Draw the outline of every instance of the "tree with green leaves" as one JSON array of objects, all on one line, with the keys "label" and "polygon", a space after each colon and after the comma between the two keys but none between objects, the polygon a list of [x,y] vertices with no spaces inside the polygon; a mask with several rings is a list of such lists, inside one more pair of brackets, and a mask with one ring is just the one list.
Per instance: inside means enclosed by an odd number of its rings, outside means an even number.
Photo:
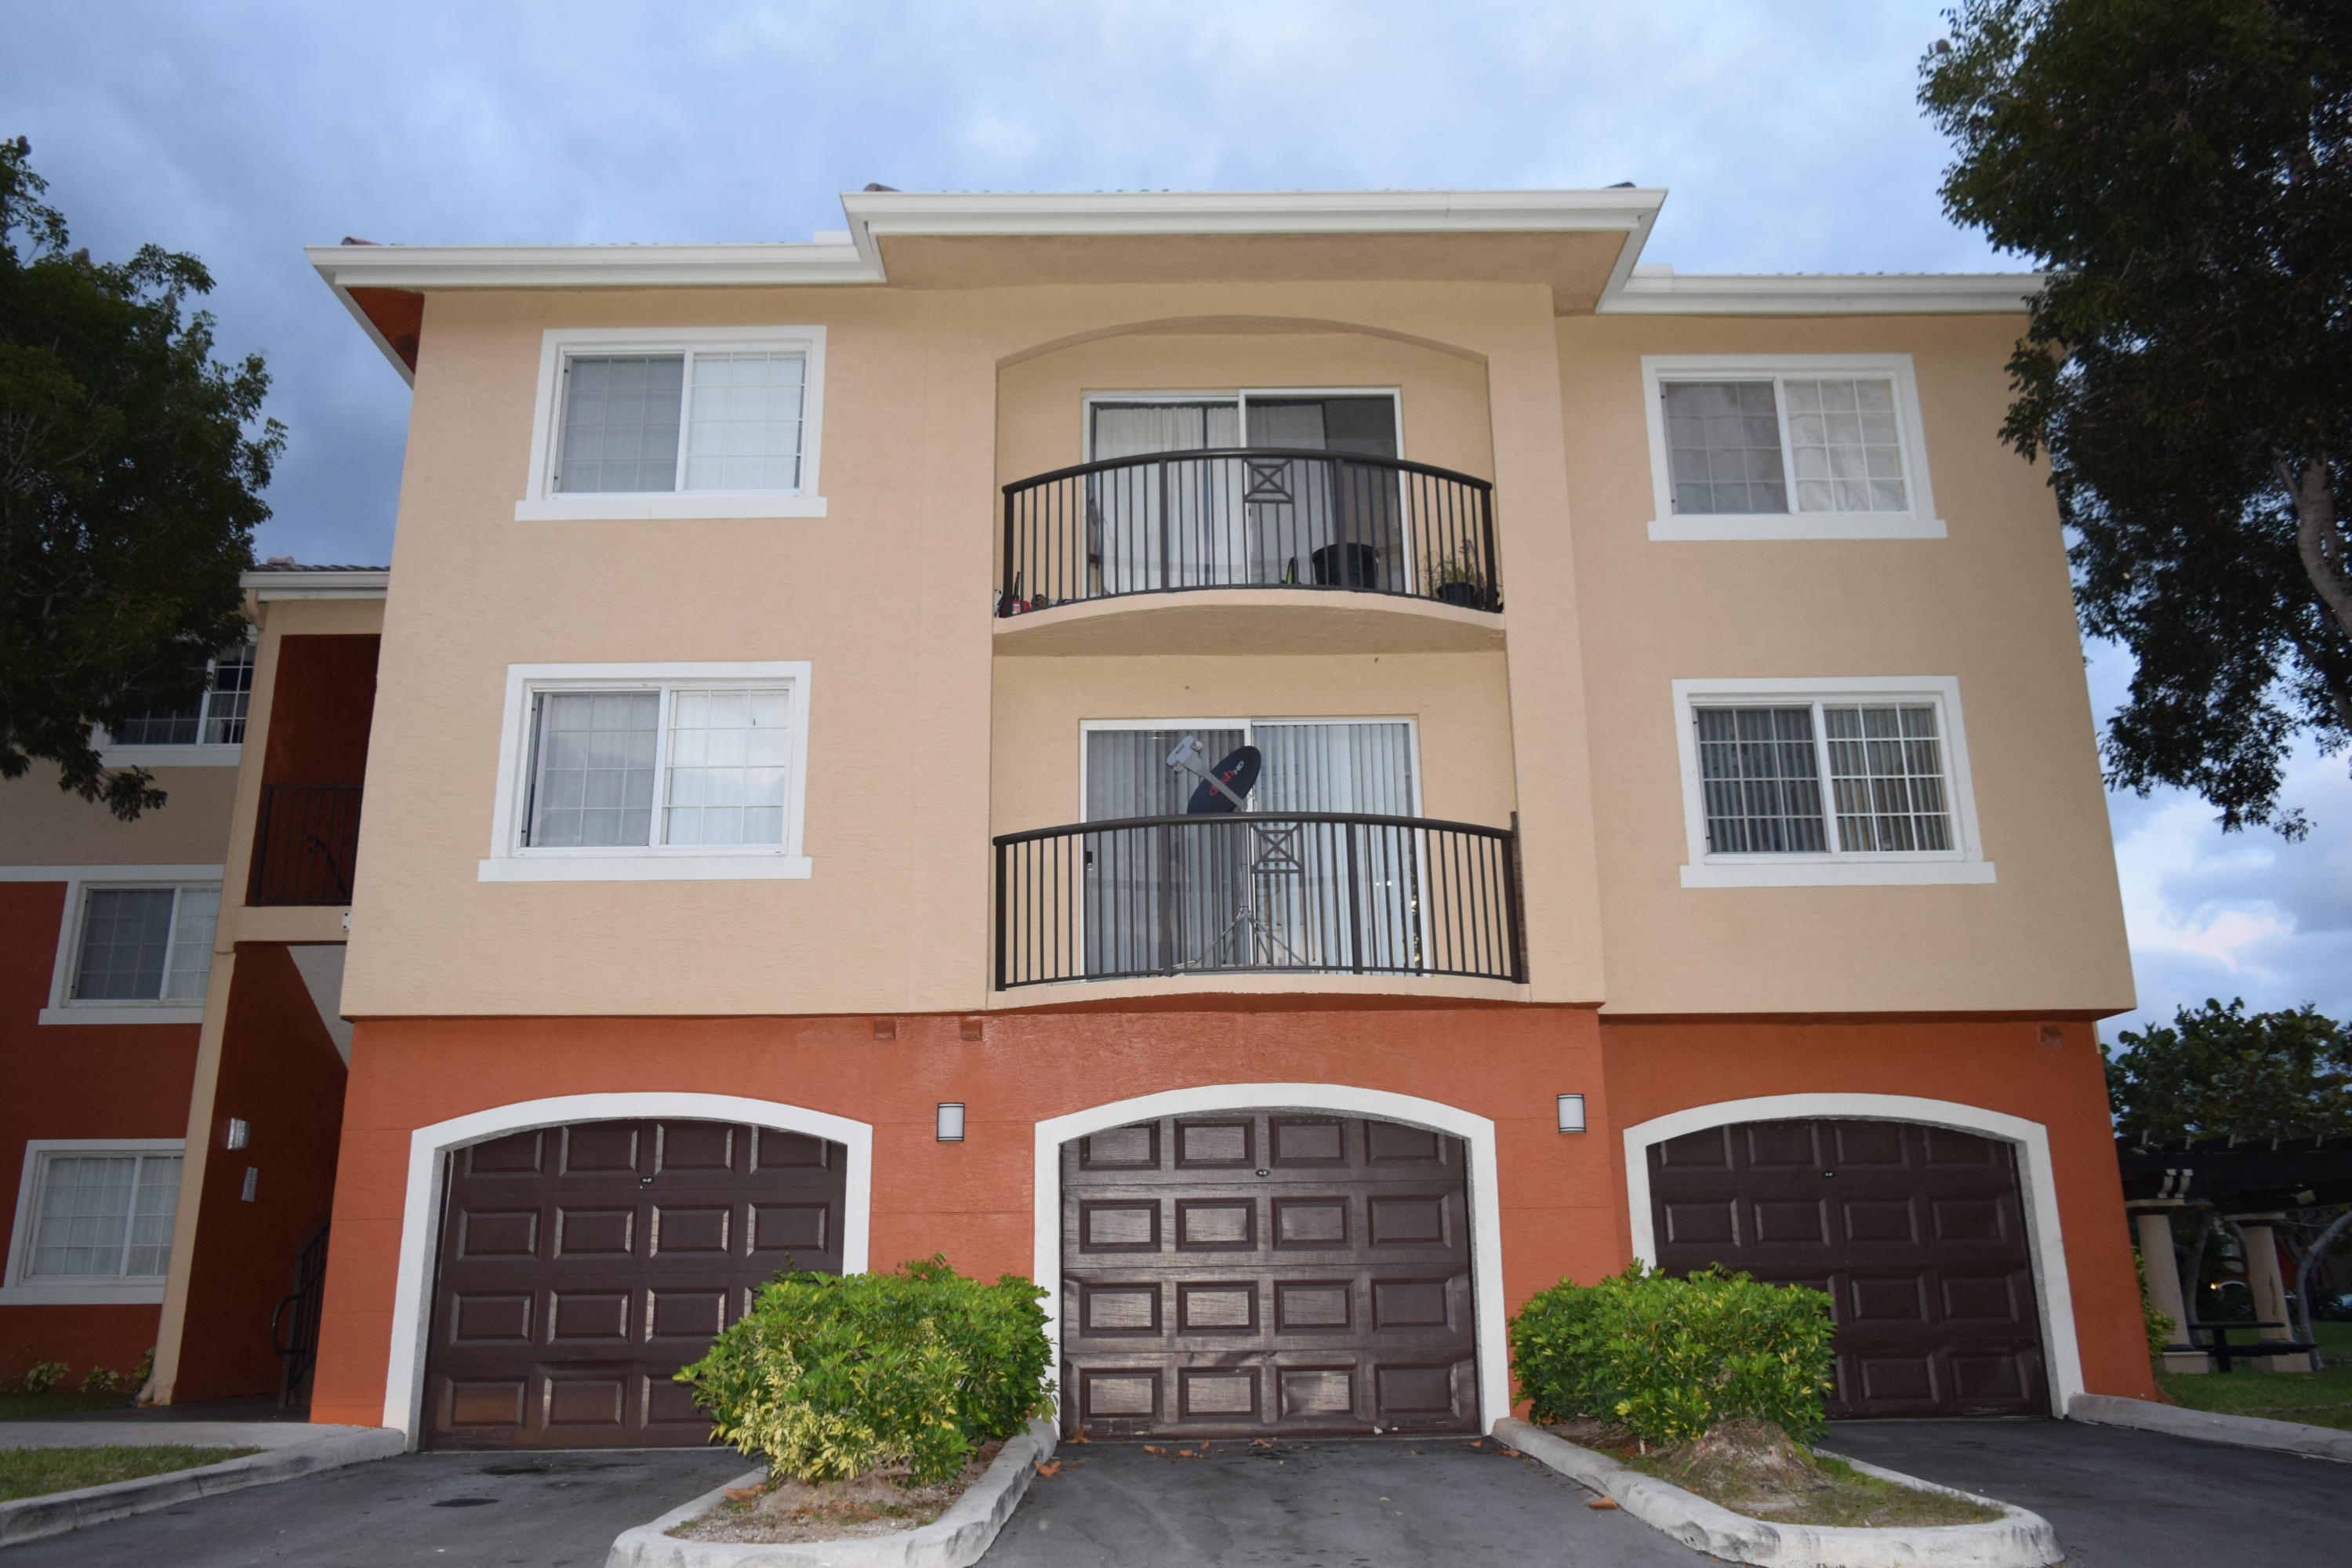
[{"label": "tree with green leaves", "polygon": [[22,139],[0,144],[0,779],[22,778],[36,759],[56,764],[59,785],[130,820],[166,799],[145,770],[106,767],[93,744],[92,727],[117,724],[154,706],[187,702],[203,689],[205,658],[243,636],[238,574],[252,563],[252,530],[269,514],[260,497],[284,441],[281,426],[258,416],[268,380],[257,354],[233,365],[213,362],[213,318],[186,307],[213,282],[197,258],[145,245],[126,263],[100,263],[68,247],[66,220],[40,199],[47,188]]},{"label": "tree with green leaves", "polygon": [[2300,837],[2305,819],[2279,797],[2284,760],[2300,736],[2330,754],[2352,742],[2352,6],[2344,0],[1965,0],[1923,65],[1922,103],[1958,151],[1941,188],[1947,213],[2049,272],[2010,368],[2016,393],[2002,435],[2028,458],[2046,454],[2069,540],[2084,631],[2123,644],[2137,661],[2129,697],[2105,736],[2110,783],[2144,792],[2159,784],[2193,789],[2218,808],[2227,829],[2262,823]]},{"label": "tree with green leaves", "polygon": [[2242,998],[2225,1005],[2210,998],[2200,1009],[2179,1008],[2172,1026],[2119,1033],[2121,1050],[2105,1053],[2107,1085],[2118,1130],[2154,1142],[2188,1138],[2231,1136],[2252,1140],[2352,1134],[2352,1031],[2312,1007],[2248,1015]]}]

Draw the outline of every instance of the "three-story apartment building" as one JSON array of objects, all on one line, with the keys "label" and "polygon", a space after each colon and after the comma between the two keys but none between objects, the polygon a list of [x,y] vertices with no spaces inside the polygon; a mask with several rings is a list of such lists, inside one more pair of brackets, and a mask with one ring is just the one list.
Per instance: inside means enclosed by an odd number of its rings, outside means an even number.
[{"label": "three-story apartment building", "polygon": [[2131,1001],[2119,906],[2059,532],[2042,477],[1996,441],[2028,277],[1694,278],[1636,263],[1662,191],[1539,193],[845,196],[850,230],[796,244],[534,247],[326,247],[312,260],[415,388],[342,1007],[355,1023],[315,1412],[452,1447],[700,1442],[707,1428],[669,1379],[779,1267],[856,1270],[940,1252],[968,1273],[1024,1272],[1050,1292],[1065,1423],[1103,1434],[1475,1429],[1509,1410],[1506,1316],[1559,1277],[1720,1262],[1832,1292],[1842,1413],[2053,1412],[2073,1393],[2149,1388],[2093,1025]]}]

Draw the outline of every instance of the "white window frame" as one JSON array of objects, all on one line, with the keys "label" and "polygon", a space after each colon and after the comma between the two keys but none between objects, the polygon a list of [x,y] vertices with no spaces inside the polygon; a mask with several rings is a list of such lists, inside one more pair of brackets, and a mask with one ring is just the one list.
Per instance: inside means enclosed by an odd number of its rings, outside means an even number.
[{"label": "white window frame", "polygon": [[[1956,677],[1844,677],[1841,678],[1677,679],[1671,684],[1686,831],[1686,859],[1681,869],[1681,885],[1685,889],[1831,886],[1983,884],[1995,881],[1995,864],[1984,858]],[[1790,705],[1798,702],[1929,703],[1937,710],[1955,847],[1946,851],[1838,851],[1728,854],[1710,851],[1693,709],[1697,707]],[[1824,761],[1821,779],[1825,825],[1834,839],[1833,805]],[[1816,756],[1825,757],[1821,724],[1815,723]]]},{"label": "white window frame", "polygon": [[[733,879],[804,879],[814,873],[803,846],[812,665],[807,661],[547,664],[509,665],[490,852],[477,867],[481,882]],[[704,689],[730,687],[789,689],[787,788],[782,844],[772,846],[528,847],[521,842],[527,821],[535,697],[541,692]],[[658,815],[666,784],[666,754],[657,754],[655,812]],[[659,742],[667,752],[666,726]]]},{"label": "white window frame", "polygon": [[[0,868],[0,881],[64,882],[66,886],[62,922],[56,947],[48,1000],[37,1017],[41,1025],[202,1024],[205,1001],[76,1000],[72,994],[81,945],[86,892],[90,889],[224,886],[224,866],[45,866]],[[207,995],[210,962],[207,958]]]},{"label": "white window frame", "polygon": [[[110,768],[212,766],[237,766],[242,757],[243,742],[119,743],[100,726],[94,739],[103,766]],[[247,689],[247,724],[253,722],[252,704],[259,683],[257,628],[248,626],[245,640],[254,655],[253,684]],[[218,662],[216,658],[206,660],[205,687],[199,699],[199,735],[207,721],[213,681]]]},{"label": "white window frame", "polygon": [[181,1190],[184,1196],[189,1175],[184,1138],[27,1140],[4,1284],[0,1286],[0,1304],[47,1304],[161,1303],[168,1275],[29,1278],[29,1270],[39,1210],[39,1193],[47,1157],[57,1154],[121,1156],[174,1153],[182,1158]]},{"label": "white window frame", "polygon": [[1234,402],[1239,406],[1243,445],[1248,445],[1248,404],[1252,398],[1278,399],[1352,396],[1387,396],[1393,410],[1394,439],[1400,459],[1405,458],[1402,388],[1397,384],[1351,386],[1287,387],[1256,386],[1167,391],[1140,390],[1135,391],[1097,390],[1082,395],[1080,448],[1087,461],[1094,461],[1095,407],[1099,404],[1203,404]]},{"label": "white window frame", "polygon": [[[653,329],[550,329],[543,333],[526,487],[514,510],[515,521],[657,520],[824,518],[828,510],[819,484],[826,328],[817,325]],[[687,353],[728,350],[802,353],[805,358],[798,489],[788,490],[679,490],[666,492],[565,492],[554,489],[553,479],[560,446],[563,368],[571,354]]]},{"label": "white window frame", "polygon": [[[1936,514],[1912,355],[1895,353],[1853,355],[1757,354],[1642,356],[1641,366],[1655,511],[1647,527],[1651,541],[1769,541],[1866,539],[1940,539],[1948,536],[1947,523]],[[1817,379],[1892,380],[1908,510],[1905,511],[1682,514],[1675,511],[1663,391],[1668,382],[1772,381],[1790,504],[1795,507],[1795,479],[1782,381]]]}]

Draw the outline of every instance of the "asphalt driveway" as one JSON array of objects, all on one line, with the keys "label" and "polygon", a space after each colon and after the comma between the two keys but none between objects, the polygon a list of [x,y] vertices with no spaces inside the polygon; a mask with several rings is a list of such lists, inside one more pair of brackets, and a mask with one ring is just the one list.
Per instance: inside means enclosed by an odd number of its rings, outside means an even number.
[{"label": "asphalt driveway", "polygon": [[[464,1568],[602,1568],[615,1535],[753,1468],[731,1449],[411,1454],[213,1497],[0,1550],[0,1568],[244,1568],[247,1565],[299,1563],[310,1568],[380,1568],[414,1563]],[[138,1439],[168,1440],[162,1429]]]},{"label": "asphalt driveway", "polygon": [[2008,1500],[2041,1514],[2053,1523],[2071,1568],[2214,1568],[2215,1563],[2341,1563],[2352,1551],[2352,1465],[2208,1443],[2143,1431],[2056,1421],[1890,1420],[1836,1423],[1821,1441],[1827,1448],[1927,1479]]},{"label": "asphalt driveway", "polygon": [[1157,1455],[1129,1442],[1062,1447],[1060,1473],[1035,1482],[983,1563],[983,1568],[1148,1568],[1181,1564],[1188,1568],[1425,1568],[1459,1563],[1573,1564],[1580,1568],[1702,1568],[1706,1560],[1618,1511],[1590,1511],[1586,1489],[1528,1459],[1507,1458],[1491,1438],[1378,1439],[1215,1443],[1184,1459],[1174,1443]]}]

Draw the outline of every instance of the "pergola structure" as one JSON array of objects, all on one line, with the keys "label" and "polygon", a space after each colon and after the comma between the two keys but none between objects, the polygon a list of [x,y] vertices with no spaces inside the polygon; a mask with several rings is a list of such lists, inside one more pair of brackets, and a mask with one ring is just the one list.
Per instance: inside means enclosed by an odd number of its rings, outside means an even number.
[{"label": "pergola structure", "polygon": [[[2196,1139],[2150,1144],[2127,1136],[2117,1140],[2117,1154],[2127,1209],[2133,1214],[2143,1260],[2172,1258],[2169,1210],[2192,1206],[2210,1207],[2239,1226],[2245,1244],[2248,1279],[2257,1321],[2285,1323],[2288,1320],[2284,1279],[2278,1264],[2273,1228],[2287,1210],[2352,1203],[2352,1136],[2318,1137],[2287,1140]],[[2178,1268],[2149,1268],[2147,1283],[2154,1304],[2178,1325],[2188,1325],[2187,1298]],[[2182,1345],[2167,1349],[2163,1360],[2167,1372],[2209,1371],[2210,1360],[2203,1349]],[[2272,1371],[2311,1371],[2308,1353],[2262,1357],[2254,1364]]]}]

